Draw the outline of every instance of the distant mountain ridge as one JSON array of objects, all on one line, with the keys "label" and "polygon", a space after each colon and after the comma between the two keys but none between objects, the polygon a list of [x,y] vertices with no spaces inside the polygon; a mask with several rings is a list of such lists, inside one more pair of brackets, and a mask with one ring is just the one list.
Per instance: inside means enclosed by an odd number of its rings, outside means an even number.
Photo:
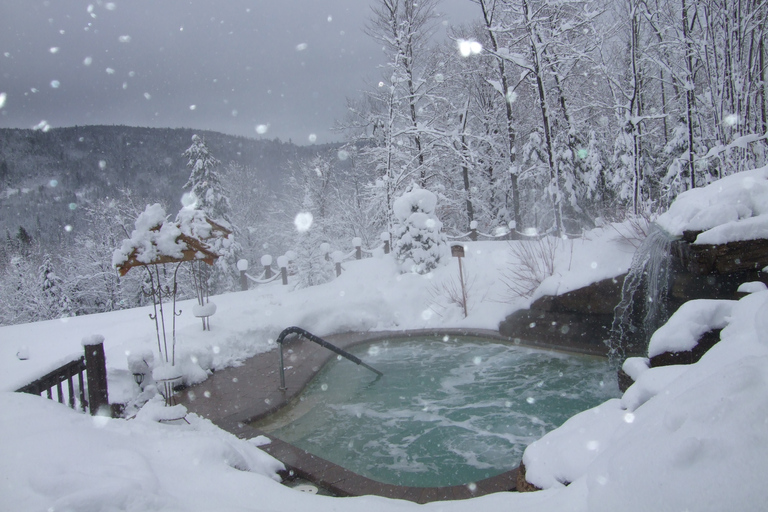
[{"label": "distant mountain ridge", "polygon": [[192,135],[197,134],[204,138],[213,155],[222,162],[222,168],[233,162],[255,170],[266,187],[275,190],[279,189],[290,161],[303,161],[336,145],[299,146],[277,140],[257,140],[209,131],[180,128],[149,128],[122,126],[77,126],[65,128],[55,128],[48,131],[0,128],[0,235],[8,231],[12,236],[21,227],[34,236],[46,238],[60,236],[65,225],[78,226],[77,206],[93,199],[118,196],[120,189],[130,188],[137,197],[149,202],[160,202],[172,211],[177,207],[190,171],[182,154],[191,144]]}]

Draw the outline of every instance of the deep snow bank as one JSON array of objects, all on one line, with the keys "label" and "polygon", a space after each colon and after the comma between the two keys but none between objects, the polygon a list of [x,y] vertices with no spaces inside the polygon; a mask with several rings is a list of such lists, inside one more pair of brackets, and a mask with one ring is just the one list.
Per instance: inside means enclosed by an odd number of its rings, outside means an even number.
[{"label": "deep snow bank", "polygon": [[[252,489],[262,481],[279,479],[275,472],[284,466],[248,441],[240,440],[196,415],[188,415],[191,425],[177,426],[144,421],[139,417],[131,421],[87,416],[47,399],[24,394],[0,392],[0,408],[3,412],[0,424],[2,489],[0,493],[0,510],[204,510],[220,510],[217,501],[228,492],[236,493],[239,503],[258,503],[259,493]],[[217,488],[217,494],[211,495],[206,489]]]},{"label": "deep snow bank", "polygon": [[[555,488],[569,482],[589,489],[589,510],[757,510],[764,506],[768,493],[762,481],[768,470],[768,306],[768,292],[758,292],[725,307],[723,302],[697,301],[673,316],[669,323],[691,323],[697,330],[714,328],[726,323],[719,342],[695,364],[654,368],[640,372],[636,383],[630,387],[620,400],[613,400],[576,416],[529,447],[524,455],[528,481],[542,488]],[[712,305],[724,314],[711,315]],[[701,326],[709,317],[711,325]]]}]

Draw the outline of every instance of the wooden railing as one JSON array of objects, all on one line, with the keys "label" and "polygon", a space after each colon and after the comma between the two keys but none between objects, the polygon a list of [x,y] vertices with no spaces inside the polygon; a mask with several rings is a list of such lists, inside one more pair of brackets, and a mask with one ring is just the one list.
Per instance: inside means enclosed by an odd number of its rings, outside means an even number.
[{"label": "wooden railing", "polygon": [[[67,382],[67,390],[68,404],[71,408],[75,409],[78,402],[81,409],[85,411],[88,405],[85,395],[86,391],[84,383],[84,373],[86,372],[85,357],[83,355],[78,359],[70,362],[53,371],[25,386],[15,391],[19,392],[40,395],[46,394],[48,399],[53,399],[53,389],[56,388],[58,403],[65,403],[65,394],[62,383]],[[75,377],[77,380],[77,390],[74,381]]]},{"label": "wooden railing", "polygon": [[83,341],[85,355],[78,359],[71,361],[28,384],[16,390],[17,392],[33,394],[40,396],[46,395],[48,399],[54,399],[54,387],[56,390],[56,399],[62,404],[67,403],[72,409],[90,410],[92,415],[103,412],[105,407],[109,408],[106,375],[106,367],[103,346],[103,336],[93,336]]}]

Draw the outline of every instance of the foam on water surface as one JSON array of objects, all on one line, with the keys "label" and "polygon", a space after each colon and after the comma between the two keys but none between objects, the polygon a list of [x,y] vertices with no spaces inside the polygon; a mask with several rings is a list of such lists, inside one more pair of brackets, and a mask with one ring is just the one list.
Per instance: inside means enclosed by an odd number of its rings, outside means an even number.
[{"label": "foam on water surface", "polygon": [[410,486],[439,486],[467,484],[516,468],[526,446],[577,413],[619,394],[615,380],[608,371],[608,362],[603,358],[567,355],[474,338],[454,338],[428,337],[382,342],[356,347],[352,352],[385,374],[380,378],[348,361],[333,360],[322,370],[293,404],[255,426],[289,443],[377,481]]}]

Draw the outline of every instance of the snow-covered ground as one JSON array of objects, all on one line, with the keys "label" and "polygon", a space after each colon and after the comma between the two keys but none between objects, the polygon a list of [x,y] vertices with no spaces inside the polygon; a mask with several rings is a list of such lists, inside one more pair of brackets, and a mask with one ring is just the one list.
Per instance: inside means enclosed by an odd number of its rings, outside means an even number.
[{"label": "snow-covered ground", "polygon": [[[81,339],[97,333],[105,337],[111,401],[127,400],[137,392],[128,369],[128,355],[157,349],[154,326],[144,309],[0,328],[0,451],[0,510],[396,510],[414,508],[414,504],[372,497],[338,499],[307,495],[274,482],[275,463],[250,442],[237,439],[200,418],[190,415],[191,425],[156,424],[150,411],[131,420],[92,418],[45,399],[9,392],[82,352]],[[472,509],[538,511],[629,510],[763,510],[768,493],[759,480],[768,470],[768,291],[758,291],[731,305],[729,314],[720,315],[723,340],[698,363],[684,368],[645,369],[640,363],[634,369],[639,381],[622,397],[577,416],[530,448],[524,456],[530,480],[547,489],[538,493],[489,495],[469,502],[437,502],[426,507],[447,511]],[[459,306],[446,300],[445,288],[459,281],[456,260],[428,275],[400,274],[390,256],[345,263],[345,273],[331,283],[299,291],[275,283],[213,298],[218,307],[209,331],[202,331],[200,320],[191,315],[192,303],[181,303],[177,326],[178,350],[189,380],[207,368],[237,364],[251,355],[272,349],[279,330],[296,324],[320,335],[343,331],[465,326],[494,329],[507,314],[528,304],[525,300],[509,301],[501,276],[509,264],[510,252],[507,242],[466,243],[465,271],[472,283],[469,316],[465,319]],[[544,284],[558,293],[626,271],[633,253],[609,226],[561,246],[556,275]],[[16,357],[19,350],[29,356],[25,361]]]}]

